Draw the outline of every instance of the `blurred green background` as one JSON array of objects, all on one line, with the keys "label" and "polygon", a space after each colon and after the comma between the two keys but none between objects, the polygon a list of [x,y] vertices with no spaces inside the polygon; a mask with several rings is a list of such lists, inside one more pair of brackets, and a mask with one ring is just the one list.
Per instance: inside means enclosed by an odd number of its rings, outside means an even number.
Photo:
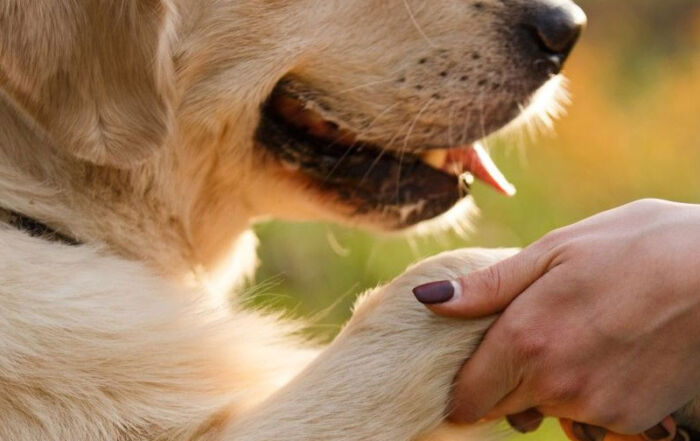
[{"label": "blurred green background", "polygon": [[[348,317],[356,294],[398,275],[409,263],[447,249],[469,246],[501,247],[525,246],[552,229],[638,198],[653,197],[700,203],[700,0],[579,0],[589,17],[589,26],[566,68],[573,105],[568,106],[568,114],[557,122],[555,132],[530,138],[503,139],[491,143],[493,157],[520,192],[510,200],[477,183],[473,192],[481,211],[468,238],[452,233],[423,238],[383,237],[326,224],[266,223],[258,226],[261,265],[254,288],[248,291],[249,303],[287,312],[290,316],[307,320],[314,336],[330,340]],[[546,429],[528,437],[534,439],[555,440],[563,437],[551,422]]]}]

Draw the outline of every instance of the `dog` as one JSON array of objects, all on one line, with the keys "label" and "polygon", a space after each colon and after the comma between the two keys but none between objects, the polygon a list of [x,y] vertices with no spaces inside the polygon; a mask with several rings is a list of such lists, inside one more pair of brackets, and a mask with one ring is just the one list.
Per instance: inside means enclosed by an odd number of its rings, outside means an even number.
[{"label": "dog", "polygon": [[253,222],[264,217],[329,220],[385,232],[454,221],[470,210],[469,184],[476,177],[509,194],[514,191],[476,141],[518,120],[547,119],[557,108],[561,85],[560,71],[584,24],[583,12],[567,0],[42,0],[0,0],[0,439],[15,441],[96,441],[441,440],[464,439],[466,429],[443,425],[453,377],[494,318],[461,322],[435,317],[411,298],[410,288],[426,281],[451,278],[513,254],[507,250],[463,250],[441,255],[416,265],[394,281],[361,297],[352,319],[329,348],[318,348],[294,338],[295,325],[231,304],[227,294],[241,285],[255,268]]}]

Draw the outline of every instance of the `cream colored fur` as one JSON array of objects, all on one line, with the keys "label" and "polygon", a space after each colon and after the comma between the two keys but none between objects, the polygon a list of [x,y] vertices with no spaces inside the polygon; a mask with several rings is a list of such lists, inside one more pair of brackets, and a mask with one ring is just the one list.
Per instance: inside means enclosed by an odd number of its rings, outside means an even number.
[{"label": "cream colored fur", "polygon": [[[459,77],[483,77],[506,84],[520,75],[501,48],[497,23],[507,22],[511,8],[498,0],[482,0],[482,9],[470,8],[465,0],[414,1],[394,0],[0,0],[0,206],[34,217],[87,243],[74,248],[30,237],[9,227],[0,226],[0,439],[15,441],[262,441],[272,440],[407,441],[426,435],[431,441],[463,439],[462,428],[442,426],[453,376],[479,340],[490,321],[453,321],[435,317],[413,299],[409,289],[422,282],[453,277],[499,260],[507,251],[457,251],[421,263],[388,285],[366,294],[343,333],[327,349],[311,348],[289,337],[294,328],[282,321],[228,305],[227,292],[250,275],[255,263],[251,222],[262,216],[326,219],[381,228],[381,215],[364,219],[258,152],[253,139],[261,104],[281,77],[290,73],[329,92],[326,104],[336,119],[380,143],[400,135],[403,143],[436,141],[452,144],[471,138],[518,91],[465,87]],[[502,66],[497,75],[467,53],[477,51],[493,65]],[[437,73],[449,68],[458,76],[446,85]],[[422,55],[432,61],[415,64]]]}]

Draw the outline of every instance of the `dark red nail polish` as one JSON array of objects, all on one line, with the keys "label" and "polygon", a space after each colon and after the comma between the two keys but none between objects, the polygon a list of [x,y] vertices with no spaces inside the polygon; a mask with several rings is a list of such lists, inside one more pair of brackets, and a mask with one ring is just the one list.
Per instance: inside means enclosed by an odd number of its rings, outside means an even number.
[{"label": "dark red nail polish", "polygon": [[454,284],[450,281],[441,281],[425,284],[417,287],[413,289],[413,292],[418,301],[427,305],[444,303],[452,300],[455,294],[455,289]]},{"label": "dark red nail polish", "polygon": [[661,424],[659,424],[644,432],[644,435],[647,439],[655,441],[662,440],[667,438],[671,435],[667,429]]},{"label": "dark red nail polish", "polygon": [[575,437],[580,441],[603,441],[607,434],[607,432],[604,428],[575,422],[572,425],[572,430]]},{"label": "dark red nail polish", "polygon": [[536,431],[539,428],[543,421],[544,417],[540,412],[535,409],[529,409],[529,410],[513,415],[506,416],[506,419],[513,429],[520,433],[524,434]]}]

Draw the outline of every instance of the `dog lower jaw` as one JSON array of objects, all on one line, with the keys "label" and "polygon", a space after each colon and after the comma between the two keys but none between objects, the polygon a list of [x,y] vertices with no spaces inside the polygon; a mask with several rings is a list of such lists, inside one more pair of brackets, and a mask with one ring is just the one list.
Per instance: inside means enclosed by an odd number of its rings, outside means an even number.
[{"label": "dog lower jaw", "polygon": [[400,158],[364,144],[359,144],[342,148],[331,145],[326,141],[311,137],[304,132],[289,127],[269,113],[264,112],[256,136],[258,144],[266,159],[279,164],[290,173],[300,178],[311,191],[320,192],[324,199],[330,197],[338,204],[346,208],[350,217],[377,220],[368,223],[391,229],[401,229],[440,215],[447,211],[468,193],[468,187],[460,184],[456,176],[431,167],[414,155],[405,155]]},{"label": "dog lower jaw", "polygon": [[[470,194],[470,186],[477,178],[504,194],[512,196],[516,191],[495,165],[480,143],[459,147],[439,149],[426,149],[418,153],[396,153],[358,140],[355,135],[322,118],[301,101],[291,96],[273,95],[263,107],[261,120],[256,133],[257,144],[265,159],[276,162],[292,174],[297,176],[308,190],[318,193],[325,202],[334,201],[345,218],[360,219],[357,223],[387,230],[404,230],[413,227],[418,231],[434,229],[422,226],[437,217],[444,220],[426,224],[453,225],[454,213],[464,211],[461,207],[474,204],[461,201]],[[567,99],[562,75],[556,75],[538,89],[521,109],[520,115],[495,134],[507,133],[524,126],[550,129],[553,119],[563,113],[563,104]],[[464,229],[464,222],[459,222],[460,229]]]}]

